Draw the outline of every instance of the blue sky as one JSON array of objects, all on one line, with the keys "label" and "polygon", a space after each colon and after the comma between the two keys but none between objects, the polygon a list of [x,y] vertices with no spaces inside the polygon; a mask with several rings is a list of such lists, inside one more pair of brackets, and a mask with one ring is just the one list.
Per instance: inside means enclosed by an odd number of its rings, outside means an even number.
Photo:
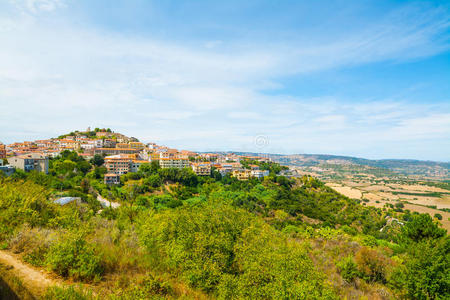
[{"label": "blue sky", "polygon": [[450,161],[450,4],[440,1],[162,1],[3,0],[0,5],[0,141],[5,143],[51,137],[64,132],[90,127],[109,127],[125,134],[177,148],[202,151],[223,150],[283,153],[321,153],[376,158],[405,158]]}]

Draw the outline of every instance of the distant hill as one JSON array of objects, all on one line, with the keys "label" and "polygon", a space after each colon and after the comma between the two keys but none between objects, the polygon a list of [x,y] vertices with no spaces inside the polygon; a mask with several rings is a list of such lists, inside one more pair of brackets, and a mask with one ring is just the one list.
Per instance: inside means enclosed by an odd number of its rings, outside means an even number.
[{"label": "distant hill", "polygon": [[248,155],[262,155],[270,158],[276,162],[290,166],[307,167],[327,164],[328,165],[350,165],[348,164],[367,166],[385,169],[404,175],[426,177],[437,179],[450,180],[450,162],[444,162],[426,161],[406,159],[389,159],[373,160],[361,158],[346,156],[319,154],[296,154],[288,155],[255,153],[233,152],[237,154]]}]

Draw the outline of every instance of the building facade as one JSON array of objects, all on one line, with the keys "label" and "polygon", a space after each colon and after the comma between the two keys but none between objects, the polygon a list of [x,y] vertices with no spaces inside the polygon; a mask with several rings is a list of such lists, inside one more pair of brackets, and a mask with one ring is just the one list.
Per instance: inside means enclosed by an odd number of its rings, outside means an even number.
[{"label": "building facade", "polygon": [[269,175],[269,171],[267,170],[251,170],[251,175],[252,177],[261,178],[265,177]]},{"label": "building facade", "polygon": [[204,162],[206,163],[192,163],[192,165],[191,166],[195,174],[199,176],[210,176],[211,174],[211,164],[208,162]]},{"label": "building facade", "polygon": [[116,174],[112,174],[108,173],[109,174],[105,174],[104,179],[104,183],[108,185],[115,185],[120,183],[120,175]]},{"label": "building facade", "polygon": [[248,180],[251,176],[252,178],[252,174],[251,170],[245,169],[243,169],[239,170],[234,170],[231,175],[239,180]]},{"label": "building facade", "polygon": [[189,162],[190,161],[186,159],[170,158],[160,158],[159,163],[161,168],[188,168],[190,167]]},{"label": "building facade", "polygon": [[28,172],[34,170],[40,172],[48,173],[48,168],[49,162],[47,157],[39,153],[30,153],[25,155],[16,156],[8,158],[8,163],[14,167]]},{"label": "building facade", "polygon": [[2,159],[6,158],[6,146],[4,144],[0,143],[0,159]]},{"label": "building facade", "polygon": [[109,173],[112,174],[122,175],[127,173],[130,172],[130,167],[132,159],[127,155],[112,155],[114,156],[109,156],[105,157],[104,162],[105,160],[104,164]]},{"label": "building facade", "polygon": [[136,149],[126,148],[97,148],[94,150],[94,154],[98,154],[103,155],[101,154],[109,155],[128,154],[135,154],[139,152],[140,151]]}]

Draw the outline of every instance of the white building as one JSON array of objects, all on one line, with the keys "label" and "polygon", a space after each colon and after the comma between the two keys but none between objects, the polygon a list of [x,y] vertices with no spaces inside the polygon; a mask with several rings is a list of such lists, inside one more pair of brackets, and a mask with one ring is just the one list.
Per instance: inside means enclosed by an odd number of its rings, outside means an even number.
[{"label": "white building", "polygon": [[163,168],[187,168],[190,166],[189,162],[190,161],[186,159],[168,158],[161,158],[159,161],[160,167]]},{"label": "white building", "polygon": [[253,170],[252,169],[251,174],[252,177],[261,178],[265,177],[269,175],[269,171],[267,170]]}]

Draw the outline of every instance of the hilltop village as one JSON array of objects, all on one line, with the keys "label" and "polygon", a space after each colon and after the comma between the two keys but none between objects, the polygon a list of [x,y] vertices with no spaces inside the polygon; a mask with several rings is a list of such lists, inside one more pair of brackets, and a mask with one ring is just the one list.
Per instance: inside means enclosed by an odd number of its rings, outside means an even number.
[{"label": "hilltop village", "polygon": [[448,235],[438,222],[439,218],[386,204],[382,207],[366,206],[364,201],[343,196],[320,180],[291,170],[266,157],[221,153],[202,153],[173,149],[152,143],[144,143],[108,129],[88,128],[51,139],[0,145],[0,278],[14,295],[6,299],[98,299],[97,295],[102,295],[102,299],[403,299],[435,299],[448,294]]},{"label": "hilltop village", "polygon": [[142,164],[157,162],[162,169],[169,168],[191,168],[197,176],[210,176],[212,170],[216,170],[223,176],[229,174],[239,180],[247,180],[252,177],[261,178],[269,175],[269,170],[261,170],[257,164],[242,164],[241,161],[271,162],[271,158],[255,156],[247,156],[232,154],[200,153],[184,150],[173,149],[153,143],[144,144],[135,138],[129,137],[119,133],[113,132],[109,129],[96,128],[92,131],[89,127],[86,131],[77,131],[51,139],[20,142],[7,145],[0,144],[0,169],[7,175],[14,173],[16,168],[25,171],[34,170],[40,172],[48,173],[49,163],[49,158],[57,158],[64,150],[74,151],[87,160],[101,161],[108,171],[104,176],[104,183],[110,185],[120,184],[120,175],[137,172]]}]

